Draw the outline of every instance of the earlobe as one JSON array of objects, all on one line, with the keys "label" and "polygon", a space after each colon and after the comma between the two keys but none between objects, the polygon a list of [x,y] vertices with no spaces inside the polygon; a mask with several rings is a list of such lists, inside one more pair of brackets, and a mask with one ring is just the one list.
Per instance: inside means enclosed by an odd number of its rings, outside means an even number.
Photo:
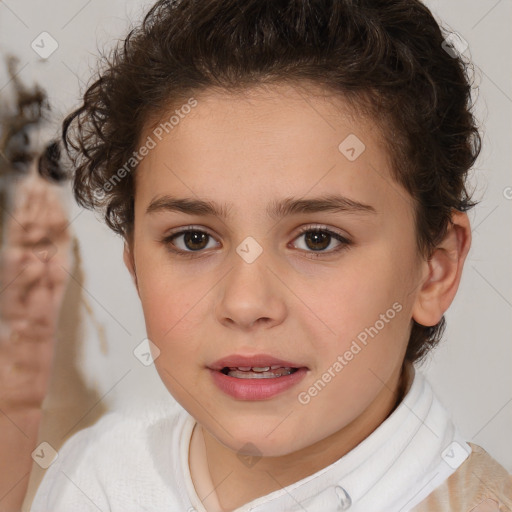
[{"label": "earlobe", "polygon": [[123,254],[123,259],[126,267],[131,275],[135,285],[138,293],[138,284],[137,280],[136,269],[132,251],[129,246],[125,240]]},{"label": "earlobe", "polygon": [[469,220],[466,213],[455,211],[452,215],[452,223],[448,226],[446,234],[442,241],[437,246],[429,260],[425,262],[425,276],[412,311],[412,318],[418,323],[425,326],[434,326],[439,322],[455,297],[460,281],[465,260],[471,244],[471,230]]}]

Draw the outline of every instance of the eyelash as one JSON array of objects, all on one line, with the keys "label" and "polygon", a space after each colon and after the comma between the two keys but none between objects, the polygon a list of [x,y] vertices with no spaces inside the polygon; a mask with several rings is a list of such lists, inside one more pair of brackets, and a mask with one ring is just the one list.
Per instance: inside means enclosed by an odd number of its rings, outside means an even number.
[{"label": "eyelash", "polygon": [[[327,251],[323,250],[319,251],[305,250],[300,250],[306,253],[312,254],[313,256],[304,256],[310,259],[316,259],[324,255],[331,255],[336,254],[348,249],[352,245],[352,241],[341,235],[324,227],[314,226],[309,225],[303,227],[294,239],[295,240],[304,234],[309,232],[316,233],[325,233],[340,242],[339,246],[333,250]],[[173,248],[172,240],[187,233],[196,232],[203,233],[212,238],[215,238],[204,230],[191,226],[187,226],[185,229],[172,233],[161,240],[161,241],[169,252],[183,258],[194,258],[201,257],[200,253],[204,250],[192,251],[185,251]]]}]

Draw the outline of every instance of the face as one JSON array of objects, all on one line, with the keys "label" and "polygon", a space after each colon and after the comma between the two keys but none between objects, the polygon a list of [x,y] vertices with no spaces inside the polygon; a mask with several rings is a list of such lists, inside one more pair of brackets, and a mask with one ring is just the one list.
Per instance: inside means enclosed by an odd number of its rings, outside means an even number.
[{"label": "face", "polygon": [[170,393],[222,444],[236,451],[250,442],[264,455],[280,456],[312,445],[350,425],[377,399],[386,383],[403,362],[422,263],[416,247],[412,200],[391,176],[389,155],[378,127],[369,120],[352,114],[344,100],[311,87],[306,90],[284,84],[229,95],[211,90],[193,98],[168,130],[153,125],[141,134],[141,145],[150,139],[155,143],[137,168],[134,240],[128,260],[132,257],[148,335],[160,352],[154,364]]}]

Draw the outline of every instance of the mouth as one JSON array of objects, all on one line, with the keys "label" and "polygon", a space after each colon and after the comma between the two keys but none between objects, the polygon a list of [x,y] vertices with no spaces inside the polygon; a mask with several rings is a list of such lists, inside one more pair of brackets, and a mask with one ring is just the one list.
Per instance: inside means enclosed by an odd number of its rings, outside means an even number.
[{"label": "mouth", "polygon": [[284,367],[277,365],[271,365],[273,366],[253,367],[248,366],[240,367],[225,367],[220,370],[224,375],[240,379],[261,379],[278,378],[290,375],[299,370],[295,367]]},{"label": "mouth", "polygon": [[309,369],[300,363],[282,360],[269,355],[262,354],[250,357],[239,355],[233,355],[219,360],[207,367],[210,371],[215,385],[224,393],[239,400],[263,400],[272,398],[296,386],[306,375]]}]

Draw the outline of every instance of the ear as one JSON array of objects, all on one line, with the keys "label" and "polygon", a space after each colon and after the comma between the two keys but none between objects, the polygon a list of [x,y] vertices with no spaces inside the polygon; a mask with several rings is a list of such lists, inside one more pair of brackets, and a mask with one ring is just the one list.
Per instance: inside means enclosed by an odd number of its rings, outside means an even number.
[{"label": "ear", "polygon": [[418,323],[425,326],[433,326],[438,323],[452,302],[458,289],[465,260],[471,244],[471,228],[467,214],[462,212],[454,211],[451,218],[452,221],[448,228],[445,236],[435,249],[430,259],[425,262],[424,277],[412,311],[412,317]]},{"label": "ear", "polygon": [[123,255],[123,259],[126,267],[131,275],[138,293],[139,293],[137,278],[136,271],[135,263],[133,255],[133,248],[129,245],[127,241],[125,241],[124,246]]}]

